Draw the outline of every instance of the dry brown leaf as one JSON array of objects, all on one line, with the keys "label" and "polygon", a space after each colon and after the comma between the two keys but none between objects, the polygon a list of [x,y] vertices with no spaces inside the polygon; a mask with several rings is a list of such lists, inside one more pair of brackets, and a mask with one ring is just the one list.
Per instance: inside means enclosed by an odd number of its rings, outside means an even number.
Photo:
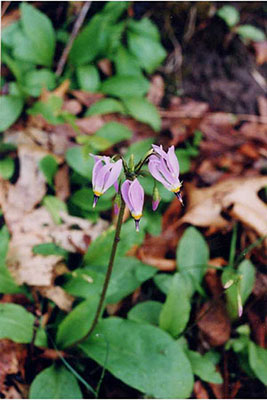
[{"label": "dry brown leaf", "polygon": [[197,399],[209,399],[209,396],[207,391],[204,386],[200,380],[196,380],[194,384],[194,388],[193,390],[195,395]]},{"label": "dry brown leaf", "polygon": [[52,286],[48,287],[44,287],[38,288],[38,289],[42,296],[48,298],[54,302],[59,308],[67,312],[71,311],[72,307],[72,304],[74,300],[74,297],[65,292],[60,286]]},{"label": "dry brown leaf", "polygon": [[164,95],[165,87],[164,81],[161,75],[154,75],[151,80],[150,83],[150,87],[149,91],[147,95],[147,99],[152,103],[157,106],[159,106],[161,103],[162,99]]},{"label": "dry brown leaf", "polygon": [[106,58],[99,60],[98,64],[97,64],[99,68],[105,75],[110,76],[112,75],[112,64],[110,60]]},{"label": "dry brown leaf", "polygon": [[63,201],[65,201],[70,195],[70,189],[69,172],[69,168],[65,163],[57,172],[55,176],[55,187],[56,197],[57,197]]},{"label": "dry brown leaf", "polygon": [[229,222],[221,216],[221,212],[231,206],[231,215],[256,231],[261,236],[267,235],[267,207],[260,199],[257,194],[259,190],[267,185],[267,177],[261,176],[260,177],[244,178],[235,178],[226,180],[208,188],[197,189],[193,184],[185,184],[186,191],[188,195],[188,204],[186,213],[179,222],[179,224],[186,222],[195,225],[205,227],[213,226],[219,229],[226,227]]},{"label": "dry brown leaf", "polygon": [[83,133],[88,134],[93,134],[105,124],[105,122],[102,116],[98,115],[96,115],[94,116],[82,118],[76,120],[76,124]]},{"label": "dry brown leaf", "polygon": [[253,41],[253,45],[256,55],[256,61],[258,65],[261,65],[267,62],[267,41],[265,40],[266,41],[254,42]]},{"label": "dry brown leaf", "polygon": [[80,102],[74,99],[69,99],[71,100],[66,100],[63,105],[62,109],[69,112],[70,113],[74,115],[75,115],[79,114],[82,110],[82,106],[81,106]]},{"label": "dry brown leaf", "polygon": [[104,95],[100,93],[92,93],[79,90],[75,90],[71,91],[71,94],[79,100],[80,102],[81,103],[87,107],[89,107],[94,103],[98,101],[103,98],[104,98]]},{"label": "dry brown leaf", "polygon": [[197,324],[205,339],[206,339],[210,346],[214,347],[223,345],[230,337],[231,325],[229,318],[227,314],[223,303],[219,301],[215,302],[213,299],[213,301],[209,301],[204,304],[201,309],[198,313],[197,318]]}]

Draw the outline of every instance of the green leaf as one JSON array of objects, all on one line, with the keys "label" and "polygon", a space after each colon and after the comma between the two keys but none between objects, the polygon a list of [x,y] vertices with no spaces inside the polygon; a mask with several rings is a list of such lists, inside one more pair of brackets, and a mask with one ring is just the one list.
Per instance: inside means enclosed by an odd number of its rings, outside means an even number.
[{"label": "green leaf", "polygon": [[161,120],[160,116],[156,107],[146,99],[141,97],[125,97],[123,100],[126,109],[131,116],[137,120],[147,124],[151,126],[155,131],[159,131],[161,126]]},{"label": "green leaf", "polygon": [[5,266],[5,260],[7,255],[8,249],[9,240],[10,236],[7,228],[5,225],[1,228],[0,233],[0,264],[1,268],[4,264]]},{"label": "green leaf", "polygon": [[148,18],[143,18],[139,21],[137,21],[133,19],[130,20],[128,24],[128,28],[134,33],[138,34],[138,35],[147,37],[155,41],[160,41],[160,34],[158,29],[156,25]]},{"label": "green leaf", "polygon": [[66,155],[66,160],[68,164],[71,168],[82,176],[86,178],[90,181],[92,180],[92,172],[94,164],[94,162],[93,157],[89,156],[89,154],[86,158],[83,153],[82,149],[79,145],[79,147],[73,147],[67,150]]},{"label": "green leaf", "polygon": [[86,188],[82,188],[74,193],[70,198],[70,201],[77,206],[86,211],[92,211],[90,212],[99,211],[105,211],[111,208],[112,207],[112,203],[110,194],[114,195],[115,194],[115,190],[114,188],[111,192],[110,190],[103,196],[101,196],[97,203],[97,205],[95,209],[92,208],[93,201],[93,197],[94,197],[92,189]]},{"label": "green leaf", "polygon": [[25,77],[24,84],[25,84],[27,93],[32,96],[36,97],[40,96],[42,89],[44,88],[48,90],[53,90],[56,86],[56,79],[55,75],[51,70],[42,68],[44,69],[36,70],[32,70],[27,73]]},{"label": "green leaf", "polygon": [[140,140],[130,145],[126,154],[125,157],[126,160],[130,160],[129,159],[132,153],[136,162],[140,161],[144,156],[151,148],[151,146],[154,142],[154,138],[148,138],[146,139]]},{"label": "green leaf", "polygon": [[161,213],[157,211],[155,212],[151,211],[151,209],[144,211],[143,218],[145,218],[147,222],[146,225],[146,229],[148,233],[152,236],[159,236],[162,230],[162,217]]},{"label": "green leaf", "polygon": [[160,327],[168,332],[175,337],[183,331],[186,326],[190,316],[191,307],[184,279],[181,273],[177,273],[173,276],[172,281],[167,297],[160,314]]},{"label": "green leaf", "polygon": [[215,366],[213,363],[203,356],[197,352],[188,350],[185,352],[189,359],[194,374],[196,375],[202,380],[206,382],[217,384],[219,384],[223,383],[223,381],[221,375],[216,371]]},{"label": "green leaf", "polygon": [[104,139],[108,141],[111,145],[130,139],[132,136],[132,131],[124,125],[114,121],[115,122],[109,122],[107,123],[97,131],[96,131],[95,135]]},{"label": "green leaf", "polygon": [[162,303],[161,303],[157,301],[144,301],[146,302],[139,303],[135,306],[128,312],[127,317],[130,320],[137,322],[143,323],[147,323],[158,326],[159,322],[159,317],[162,307]]},{"label": "green leaf", "polygon": [[148,80],[142,76],[115,75],[115,76],[109,78],[104,81],[101,86],[99,90],[105,94],[121,98],[132,96],[143,96],[148,92],[150,84]]},{"label": "green leaf", "polygon": [[114,56],[114,61],[117,75],[138,76],[142,76],[142,72],[137,59],[124,47],[120,46],[117,51],[115,58]]},{"label": "green leaf", "polygon": [[12,48],[21,32],[20,22],[18,21],[16,22],[15,22],[2,29],[1,41],[5,46],[10,47]]},{"label": "green leaf", "polygon": [[85,116],[99,115],[113,113],[120,113],[124,114],[125,110],[123,105],[120,101],[110,98],[105,98],[107,99],[102,99],[95,103],[91,105],[91,106],[85,114]]},{"label": "green leaf", "polygon": [[91,150],[92,149],[93,149],[97,152],[101,152],[111,147],[112,147],[112,143],[108,140],[104,138],[94,135],[91,136],[87,135],[79,135],[81,136],[77,136],[76,139],[77,143],[84,145],[85,145],[85,147]]},{"label": "green leaf", "polygon": [[56,125],[57,124],[61,124],[65,122],[63,117],[62,115],[63,113],[61,109],[63,102],[62,98],[56,96],[52,96],[45,102],[39,101],[35,102],[33,106],[27,110],[27,113],[31,115],[37,115],[41,114],[46,120],[52,124]]},{"label": "green leaf", "polygon": [[262,30],[255,27],[251,25],[241,25],[237,27],[236,32],[244,39],[249,39],[256,42],[260,41],[264,41],[266,38],[265,34]]},{"label": "green leaf", "polygon": [[13,176],[15,168],[15,164],[13,159],[10,157],[5,157],[5,158],[0,160],[0,175],[3,179],[8,180]]},{"label": "green leaf", "polygon": [[50,213],[53,220],[56,224],[60,224],[61,222],[60,212],[62,211],[66,213],[67,213],[67,207],[65,203],[58,198],[54,196],[50,195],[48,195],[43,198],[43,203],[44,205]]},{"label": "green leaf", "polygon": [[167,295],[170,289],[172,283],[173,277],[174,276],[166,273],[158,273],[154,278],[154,282],[160,291]]},{"label": "green leaf", "polygon": [[50,255],[54,255],[63,256],[65,259],[68,255],[68,253],[66,250],[59,246],[54,243],[50,242],[52,243],[44,243],[36,245],[33,248],[33,254],[40,254],[46,256]]},{"label": "green leaf", "polygon": [[57,335],[57,345],[61,348],[65,348],[71,345],[82,338],[88,333],[94,319],[99,301],[99,295],[91,295],[84,301],[74,308],[64,319],[60,324],[58,328]]},{"label": "green leaf", "polygon": [[82,66],[78,67],[76,71],[78,83],[80,88],[85,91],[92,92],[96,92],[98,89],[100,85],[100,80],[99,73],[96,67],[92,65],[84,65],[86,66]]},{"label": "green leaf", "polygon": [[226,5],[222,7],[217,11],[217,15],[224,20],[226,24],[230,27],[232,27],[236,25],[239,21],[240,20],[240,16],[238,11],[234,6],[228,5]]},{"label": "green leaf", "polygon": [[[132,257],[116,257],[110,282],[107,293],[107,303],[115,303],[132,293],[145,281],[151,278],[156,272],[155,268],[144,264],[137,259]],[[101,293],[107,269],[107,265],[97,265],[93,266],[89,266],[81,269],[77,269],[69,276],[67,276],[67,281],[64,285],[64,290],[73,295],[78,297],[87,298],[90,296]]]},{"label": "green leaf", "polygon": [[33,336],[33,332],[34,316],[19,305],[10,303],[0,303],[0,339],[4,339],[6,338],[19,343],[30,343]]},{"label": "green leaf", "polygon": [[227,309],[230,317],[234,319],[238,317],[238,302],[237,300],[239,291],[241,298],[242,304],[243,306],[251,293],[254,285],[255,279],[255,267],[249,260],[245,260],[240,263],[236,271],[231,268],[225,268],[222,275],[222,281],[223,285],[232,280],[233,284],[226,290],[227,305]]},{"label": "green leaf", "polygon": [[109,16],[112,22],[114,22],[127,10],[129,6],[129,2],[127,1],[121,1],[117,2],[109,1],[108,3],[107,1],[103,9],[103,14]]},{"label": "green leaf", "polygon": [[155,69],[161,65],[167,54],[160,42],[150,35],[144,35],[141,33],[136,33],[129,30],[127,35],[129,48],[131,52],[136,58],[139,62],[143,69],[144,68],[147,73],[151,73],[155,71]]},{"label": "green leaf", "polygon": [[30,389],[29,398],[32,399],[75,399],[73,398],[82,399],[83,397],[79,385],[74,375],[63,366],[57,366],[53,365],[43,370],[36,376],[31,385]]},{"label": "green leaf", "polygon": [[53,186],[53,180],[56,173],[58,169],[58,165],[57,162],[53,156],[49,155],[47,155],[40,160],[39,165],[40,170],[42,171],[46,179],[46,180],[50,186]]},{"label": "green leaf", "polygon": [[185,149],[179,149],[175,151],[175,153],[178,159],[179,163],[180,170],[180,174],[182,174],[186,173],[190,171],[191,164],[190,157],[187,150]]},{"label": "green leaf", "polygon": [[55,32],[53,28],[52,24],[49,18],[27,2],[23,2],[20,7],[21,13],[21,23],[24,31],[31,46],[33,53],[34,51],[38,60],[38,64],[50,67],[52,65],[55,48]]},{"label": "green leaf", "polygon": [[[115,228],[116,227],[112,226],[95,240],[91,243],[85,256],[84,257],[84,262],[89,265],[102,265],[106,266],[108,263],[109,257],[111,250],[115,232]],[[134,221],[130,220],[122,225],[121,235],[120,241],[118,244],[116,256],[120,256],[125,255],[127,251],[131,249],[134,246],[138,246],[143,242],[145,234],[141,219],[140,228],[140,232],[136,232],[134,228]],[[103,253],[103,247],[106,250]]]},{"label": "green leaf", "polygon": [[248,349],[249,357],[249,364],[251,368],[259,380],[265,385],[267,385],[267,350],[255,344],[255,343],[251,341],[250,340]]},{"label": "green leaf", "polygon": [[177,249],[176,258],[177,262],[177,266],[180,272],[184,273],[191,277],[196,284],[201,283],[203,276],[204,276],[209,258],[209,249],[205,240],[203,236],[197,229],[193,227],[188,227],[185,231],[182,237],[179,242]]},{"label": "green leaf", "polygon": [[5,95],[0,97],[0,132],[4,131],[12,125],[17,119],[21,113],[23,108],[23,101],[21,97],[19,97],[11,95]]},{"label": "green leaf", "polygon": [[87,356],[93,359],[108,370],[116,377],[128,385],[148,395],[148,397],[161,398],[187,398],[191,393],[193,386],[193,379],[190,364],[182,350],[179,344],[174,341],[170,336],[158,328],[148,324],[142,324],[131,321],[118,318],[109,318],[100,322],[90,338],[79,346]]}]

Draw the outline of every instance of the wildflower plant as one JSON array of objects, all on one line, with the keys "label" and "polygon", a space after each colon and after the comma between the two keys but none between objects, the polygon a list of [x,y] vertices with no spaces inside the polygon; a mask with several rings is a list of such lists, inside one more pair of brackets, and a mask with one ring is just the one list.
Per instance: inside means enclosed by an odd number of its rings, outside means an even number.
[{"label": "wildflower plant", "polygon": [[143,168],[147,162],[149,171],[155,180],[153,192],[152,211],[156,210],[160,201],[159,191],[156,185],[156,181],[160,182],[168,190],[174,193],[182,204],[181,188],[182,184],[179,179],[179,162],[175,154],[174,146],[171,146],[166,153],[162,146],[152,145],[152,147],[136,165],[134,162],[134,156],[131,154],[128,164],[121,155],[116,155],[112,157],[91,155],[95,162],[92,174],[92,181],[94,198],[92,207],[96,207],[99,197],[103,195],[108,189],[114,185],[117,193],[115,198],[114,207],[114,211],[118,216],[115,235],[106,276],[96,314],[90,330],[86,336],[87,338],[94,329],[101,314],[112,271],[114,261],[119,240],[125,207],[127,205],[134,220],[136,231],[139,231],[139,226],[142,215],[145,197],[144,190],[138,179],[144,173]]}]

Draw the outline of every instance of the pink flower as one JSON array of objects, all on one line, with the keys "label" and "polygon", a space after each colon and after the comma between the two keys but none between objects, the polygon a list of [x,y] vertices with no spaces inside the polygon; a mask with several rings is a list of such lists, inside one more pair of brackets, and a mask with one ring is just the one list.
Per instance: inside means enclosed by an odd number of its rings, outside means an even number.
[{"label": "pink flower", "polygon": [[164,185],[168,190],[173,192],[177,196],[182,204],[182,198],[180,194],[181,183],[179,179],[179,165],[178,160],[175,154],[174,146],[170,147],[167,153],[163,150],[162,146],[152,145],[154,152],[157,154],[150,156],[148,166],[150,172],[153,177]]},{"label": "pink flower", "polygon": [[122,196],[126,204],[130,210],[132,217],[135,219],[136,231],[139,231],[139,223],[142,216],[142,213],[144,201],[144,191],[137,179],[134,179],[134,181],[126,180],[122,185],[121,190]]},{"label": "pink flower", "polygon": [[110,157],[104,156],[103,157],[99,156],[91,155],[94,157],[95,163],[93,170],[92,177],[92,181],[94,196],[94,200],[93,207],[95,207],[99,197],[103,194],[113,185],[117,183],[117,180],[121,172],[122,166],[122,161],[120,160],[114,163],[111,161]]}]

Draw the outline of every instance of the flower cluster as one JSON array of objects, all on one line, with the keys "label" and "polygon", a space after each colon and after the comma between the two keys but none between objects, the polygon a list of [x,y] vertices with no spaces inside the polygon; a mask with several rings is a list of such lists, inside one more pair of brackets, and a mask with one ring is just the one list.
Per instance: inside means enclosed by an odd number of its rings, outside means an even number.
[{"label": "flower cluster", "polygon": [[[103,194],[113,185],[118,193],[119,190],[118,180],[123,167],[126,179],[122,184],[120,188],[121,196],[128,207],[135,222],[137,232],[138,231],[144,203],[144,190],[137,178],[144,163],[148,158],[148,168],[153,178],[163,184],[168,190],[173,192],[182,204],[182,198],[180,193],[181,187],[181,183],[179,179],[179,163],[174,150],[174,146],[170,147],[166,153],[161,146],[152,145],[153,149],[145,157],[142,163],[135,168],[134,167],[128,168],[126,164],[120,159],[114,162],[110,157],[104,156],[97,156],[93,155],[95,162],[93,170],[92,182],[94,195],[93,207],[95,207],[99,197]],[[156,210],[160,201],[160,196],[157,188],[155,185],[153,193],[152,210]],[[118,203],[116,199],[115,204],[118,211]]]}]

